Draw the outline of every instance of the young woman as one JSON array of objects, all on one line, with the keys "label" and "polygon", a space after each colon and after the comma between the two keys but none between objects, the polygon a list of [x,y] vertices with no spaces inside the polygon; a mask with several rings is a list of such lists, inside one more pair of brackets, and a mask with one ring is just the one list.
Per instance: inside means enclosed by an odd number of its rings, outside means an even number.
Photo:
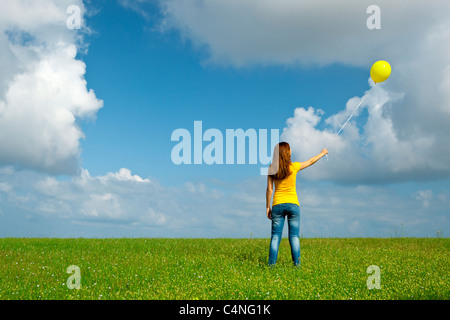
[{"label": "young woman", "polygon": [[[300,245],[299,241],[300,211],[299,203],[296,191],[296,176],[298,172],[312,165],[329,152],[324,148],[320,154],[304,162],[291,162],[291,151],[288,142],[280,142],[275,148],[273,156],[273,160],[269,168],[266,195],[266,210],[267,216],[272,222],[272,229],[269,256],[269,266],[274,265],[277,260],[279,245],[281,240],[285,217],[287,217],[288,223],[289,242],[291,249],[291,255],[295,266],[300,266]],[[275,191],[271,210],[270,206],[273,190],[273,184],[275,184]]]}]

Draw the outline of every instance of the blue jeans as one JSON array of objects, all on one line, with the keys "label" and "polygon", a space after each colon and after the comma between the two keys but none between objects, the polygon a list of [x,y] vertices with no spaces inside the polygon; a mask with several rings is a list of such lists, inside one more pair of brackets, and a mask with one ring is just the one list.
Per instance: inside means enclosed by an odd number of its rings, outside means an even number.
[{"label": "blue jeans", "polygon": [[300,208],[297,204],[291,203],[282,203],[272,207],[272,230],[269,254],[269,265],[273,265],[276,263],[277,259],[280,241],[281,241],[285,218],[287,216],[288,223],[289,241],[291,250],[291,254],[294,265],[299,266],[300,264],[300,244],[299,239],[300,217]]}]

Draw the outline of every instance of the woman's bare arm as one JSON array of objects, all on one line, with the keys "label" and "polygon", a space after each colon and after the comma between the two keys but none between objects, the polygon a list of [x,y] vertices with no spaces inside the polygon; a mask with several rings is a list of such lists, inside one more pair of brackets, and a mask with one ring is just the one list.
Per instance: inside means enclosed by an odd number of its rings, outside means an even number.
[{"label": "woman's bare arm", "polygon": [[304,162],[301,162],[301,166],[300,170],[304,169],[308,167],[317,162],[317,161],[328,153],[327,149],[326,148],[322,150],[320,154]]},{"label": "woman's bare arm", "polygon": [[267,182],[266,197],[266,213],[268,218],[271,219],[271,210],[270,206],[273,192],[273,177],[269,175],[268,176]]}]

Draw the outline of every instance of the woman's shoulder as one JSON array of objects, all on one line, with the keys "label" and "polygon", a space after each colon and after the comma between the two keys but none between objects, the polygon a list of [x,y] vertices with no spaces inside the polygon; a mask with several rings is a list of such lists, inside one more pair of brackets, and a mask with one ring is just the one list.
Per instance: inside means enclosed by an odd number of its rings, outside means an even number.
[{"label": "woman's shoulder", "polygon": [[291,165],[297,172],[300,168],[301,166],[301,163],[299,162],[291,162],[290,166]]}]

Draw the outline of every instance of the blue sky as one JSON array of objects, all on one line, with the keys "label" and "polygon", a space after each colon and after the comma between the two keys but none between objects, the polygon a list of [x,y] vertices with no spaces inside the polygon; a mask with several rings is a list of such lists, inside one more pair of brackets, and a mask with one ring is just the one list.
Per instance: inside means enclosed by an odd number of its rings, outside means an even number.
[{"label": "blue sky", "polygon": [[[399,235],[434,237],[439,230],[447,237],[450,232],[450,160],[448,128],[450,124],[450,54],[448,25],[450,20],[445,0],[426,6],[418,2],[407,8],[381,0],[381,29],[371,30],[366,26],[368,2],[344,1],[338,5],[331,1],[320,1],[309,7],[289,1],[156,1],[134,0],[100,1],[63,1],[42,0],[32,3],[7,1],[0,25],[1,70],[0,107],[0,236],[105,237],[270,237],[270,222],[265,216],[265,177],[259,174],[260,164],[174,165],[170,152],[177,143],[171,140],[172,131],[183,127],[193,134],[194,121],[202,121],[203,131],[216,128],[225,135],[226,129],[278,129],[282,139],[291,143],[294,161],[305,161],[327,147],[330,157],[299,173],[297,187],[302,210],[301,235],[308,237],[382,237]],[[374,85],[368,74],[372,63],[382,59],[391,62],[393,73],[386,82]],[[67,7],[74,4],[81,9],[81,29],[67,28]],[[335,134],[364,96],[364,103],[340,135]]]},{"label": "blue sky", "polygon": [[[170,156],[171,150],[176,143],[170,141],[171,132],[178,128],[186,128],[192,131],[194,120],[201,120],[205,130],[209,128],[227,129],[250,128],[261,129],[282,128],[295,107],[312,105],[334,113],[345,104],[349,96],[362,94],[367,87],[368,70],[363,68],[351,68],[335,65],[324,68],[309,69],[300,67],[288,68],[284,66],[263,66],[240,68],[225,66],[204,66],[205,49],[193,47],[188,41],[183,41],[177,32],[160,33],[152,31],[159,19],[158,7],[150,6],[150,16],[155,17],[149,21],[134,11],[123,7],[119,3],[99,2],[94,5],[100,12],[87,20],[95,33],[90,37],[88,54],[80,57],[87,65],[86,80],[100,98],[107,102],[107,106],[99,111],[95,122],[82,123],[86,139],[82,141],[83,155],[83,164],[92,174],[104,174],[121,166],[132,167],[134,172],[142,176],[149,175],[173,184],[179,183],[180,174],[186,179],[204,178],[213,175],[219,179],[237,178],[241,175],[248,177],[259,173],[259,166],[240,168],[224,166],[211,168],[204,166],[171,166]],[[161,176],[156,172],[165,172]]]}]

